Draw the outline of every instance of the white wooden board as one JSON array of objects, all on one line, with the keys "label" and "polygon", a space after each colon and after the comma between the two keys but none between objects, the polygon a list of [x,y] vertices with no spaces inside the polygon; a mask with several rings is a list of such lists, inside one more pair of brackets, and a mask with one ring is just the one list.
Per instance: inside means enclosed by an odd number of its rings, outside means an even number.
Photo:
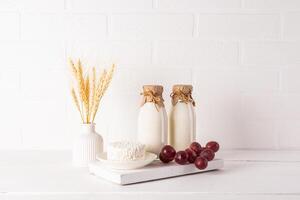
[{"label": "white wooden board", "polygon": [[89,169],[90,173],[96,175],[96,176],[118,184],[124,185],[148,181],[173,177],[191,174],[199,173],[218,169],[223,168],[225,162],[221,159],[216,159],[209,162],[208,167],[204,170],[200,170],[195,167],[194,164],[179,165],[174,162],[168,164],[164,164],[159,161],[156,161],[149,165],[143,168],[134,170],[116,170],[110,169],[106,167],[98,161],[93,162],[89,164]]}]

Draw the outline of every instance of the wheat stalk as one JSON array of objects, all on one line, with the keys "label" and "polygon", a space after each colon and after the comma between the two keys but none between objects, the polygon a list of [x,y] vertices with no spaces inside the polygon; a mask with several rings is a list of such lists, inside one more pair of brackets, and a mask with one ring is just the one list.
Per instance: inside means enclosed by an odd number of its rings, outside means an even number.
[{"label": "wheat stalk", "polygon": [[97,80],[96,70],[94,66],[92,69],[92,78],[90,82],[90,75],[91,74],[87,73],[86,79],[83,73],[83,67],[80,58],[76,64],[72,63],[74,62],[70,59],[68,61],[73,75],[75,79],[77,84],[78,93],[79,99],[73,86],[71,91],[73,100],[77,109],[80,113],[81,118],[84,123],[89,123],[94,122],[94,120],[98,110],[100,102],[112,79],[115,67],[113,64],[109,71],[103,70],[98,79]]},{"label": "wheat stalk", "polygon": [[80,108],[77,96],[75,91],[73,87],[71,91],[71,92],[73,100],[76,106],[76,107],[80,114],[82,120],[84,123],[84,120],[81,109]]},{"label": "wheat stalk", "polygon": [[91,118],[95,101],[96,89],[96,70],[94,66],[92,69],[92,79],[91,90],[90,105],[90,118]]},{"label": "wheat stalk", "polygon": [[107,73],[106,70],[103,70],[98,81],[98,82],[95,92],[94,102],[92,118],[92,122],[93,122],[96,115],[96,113],[98,109],[102,95],[101,94],[102,89],[105,79]]},{"label": "wheat stalk", "polygon": [[70,57],[68,60],[69,65],[71,68],[71,70],[74,76],[76,77],[77,71],[77,70],[72,60],[71,59]]},{"label": "wheat stalk", "polygon": [[109,72],[107,74],[106,71],[103,72],[99,80],[99,82],[97,90],[96,98],[95,102],[95,106],[93,112],[92,122],[93,122],[96,116],[100,102],[110,83],[112,79],[115,67],[115,65],[113,64]]},{"label": "wheat stalk", "polygon": [[112,79],[115,67],[115,65],[113,64],[107,76],[107,80],[105,82],[104,87],[102,93],[104,94],[110,84],[110,83]]},{"label": "wheat stalk", "polygon": [[85,110],[86,111],[82,113],[85,113],[87,116],[88,112],[87,114],[88,108],[87,110],[88,106],[88,100],[86,94],[86,90],[83,76],[83,72],[82,65],[80,60],[78,60],[77,69],[77,76],[78,88],[81,100],[81,104],[83,104],[82,108],[83,106]]},{"label": "wheat stalk", "polygon": [[90,88],[89,79],[89,75],[87,75],[87,77],[85,81],[85,93],[86,99],[87,99],[85,103],[84,103],[86,111],[86,117],[87,123],[89,123],[89,119],[90,113],[89,115],[90,111],[89,107],[90,101]]}]

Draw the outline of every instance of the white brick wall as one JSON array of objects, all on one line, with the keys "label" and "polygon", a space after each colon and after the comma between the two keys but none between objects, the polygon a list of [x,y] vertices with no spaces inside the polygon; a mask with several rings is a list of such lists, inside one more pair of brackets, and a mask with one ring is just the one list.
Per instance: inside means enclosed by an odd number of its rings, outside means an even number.
[{"label": "white brick wall", "polygon": [[143,84],[161,84],[165,86],[165,98],[167,110],[170,106],[169,94],[173,84],[180,83],[194,84],[194,96],[197,103],[197,138],[203,143],[208,140],[218,140],[224,148],[239,148],[300,149],[299,121],[300,117],[300,0],[102,0],[0,0],[0,88],[2,95],[0,102],[0,149],[69,149],[80,124],[80,120],[68,93],[69,81],[66,63],[66,57],[82,58],[85,64],[102,67],[113,62],[118,66],[111,88],[103,100],[97,120],[97,128],[107,141],[119,138],[135,138],[140,89]]},{"label": "white brick wall", "polygon": [[20,25],[19,18],[19,14],[14,12],[9,12],[5,13],[0,13],[0,25],[1,29],[0,34],[0,39],[3,40],[15,40],[19,39],[19,23]]},{"label": "white brick wall", "polygon": [[279,14],[201,14],[199,17],[198,31],[200,37],[210,37],[230,39],[261,39],[272,38],[278,39],[280,35],[280,19]]},{"label": "white brick wall", "polygon": [[187,37],[186,38],[193,36],[193,28],[194,22],[193,15],[183,14],[125,14],[127,15],[121,14],[123,15],[113,15],[111,21],[111,33],[112,37],[117,38],[126,38],[141,39],[139,38],[148,39],[162,39],[167,38],[167,39]]},{"label": "white brick wall", "polygon": [[151,10],[153,5],[153,4],[152,0],[125,0],[127,1],[121,0],[71,0],[65,0],[65,1],[67,5],[67,9],[74,10],[86,11],[91,12],[106,11],[110,12],[111,11],[121,11],[121,12],[125,11],[125,12],[129,11],[133,12],[143,10]]},{"label": "white brick wall", "polygon": [[300,19],[300,12],[288,12],[290,13],[285,13],[283,16],[283,37],[289,39],[295,39],[300,38],[300,30],[296,27],[298,27],[298,23]]},{"label": "white brick wall", "polygon": [[209,41],[187,40],[178,40],[176,41],[159,41],[155,43],[154,48],[154,62],[158,64],[169,65],[177,65],[181,66],[190,65],[194,66],[209,65],[223,65],[238,64],[238,42]]},{"label": "white brick wall", "polygon": [[242,61],[241,59],[242,64],[259,65],[285,65],[289,64],[300,63],[300,56],[299,52],[300,48],[300,41],[264,41],[254,42],[243,42],[241,49]]},{"label": "white brick wall", "polygon": [[159,8],[164,9],[174,9],[175,11],[180,10],[194,10],[213,9],[222,9],[235,8],[239,8],[241,4],[240,0],[185,0],[187,1],[179,0],[158,0],[157,3]]},{"label": "white brick wall", "polygon": [[244,4],[245,8],[254,9],[287,9],[298,10],[300,5],[300,2],[297,0],[244,0]]}]

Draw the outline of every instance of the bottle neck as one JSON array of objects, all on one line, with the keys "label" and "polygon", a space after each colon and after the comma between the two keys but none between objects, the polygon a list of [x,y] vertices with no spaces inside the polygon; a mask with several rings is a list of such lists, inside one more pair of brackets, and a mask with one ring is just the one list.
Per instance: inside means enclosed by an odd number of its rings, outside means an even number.
[{"label": "bottle neck", "polygon": [[95,133],[95,123],[91,123],[87,124],[82,124],[82,132],[85,133]]}]

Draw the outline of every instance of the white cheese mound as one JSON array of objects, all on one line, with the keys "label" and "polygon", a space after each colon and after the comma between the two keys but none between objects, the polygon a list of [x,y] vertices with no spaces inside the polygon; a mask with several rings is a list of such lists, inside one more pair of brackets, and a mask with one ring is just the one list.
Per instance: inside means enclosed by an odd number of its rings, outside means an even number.
[{"label": "white cheese mound", "polygon": [[117,142],[113,142],[108,144],[107,151],[107,158],[108,160],[127,161],[140,160],[145,158],[145,145],[139,143],[126,141],[121,141]]}]

